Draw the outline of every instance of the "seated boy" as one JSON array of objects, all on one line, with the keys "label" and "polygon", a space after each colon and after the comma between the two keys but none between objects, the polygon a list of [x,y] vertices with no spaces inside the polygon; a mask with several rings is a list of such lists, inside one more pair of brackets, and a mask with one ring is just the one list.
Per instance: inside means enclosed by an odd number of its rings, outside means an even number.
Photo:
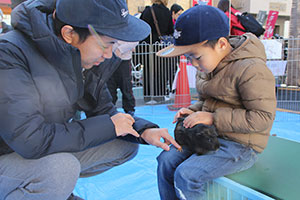
[{"label": "seated boy", "polygon": [[276,106],[275,89],[275,78],[267,67],[264,46],[257,37],[249,33],[239,36],[229,37],[229,20],[223,12],[216,8],[209,6],[196,6],[183,13],[176,22],[174,35],[176,43],[158,52],[157,56],[168,57],[185,55],[192,64],[205,75],[197,78],[197,88],[200,95],[200,100],[188,108],[183,108],[176,113],[174,122],[181,116],[186,114],[190,115],[184,121],[184,127],[192,127],[197,124],[216,125],[220,146],[218,150],[199,156],[185,149],[181,152],[172,146],[170,152],[164,151],[158,156],[158,183],[161,200],[185,199],[190,200],[205,198],[205,184],[212,179],[250,168],[256,162],[257,154],[262,152],[266,146],[275,115]]}]

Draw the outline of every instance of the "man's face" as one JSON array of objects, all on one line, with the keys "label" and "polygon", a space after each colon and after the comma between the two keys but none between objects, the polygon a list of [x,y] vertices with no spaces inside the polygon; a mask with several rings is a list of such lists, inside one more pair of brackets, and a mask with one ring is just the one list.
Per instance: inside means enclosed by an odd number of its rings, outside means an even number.
[{"label": "man's face", "polygon": [[101,38],[101,42],[96,36],[92,35],[89,35],[85,41],[81,43],[79,42],[79,38],[70,44],[72,45],[80,50],[81,56],[82,67],[86,69],[90,69],[91,68],[95,65],[99,65],[101,63],[106,59],[108,59],[112,57],[112,47],[113,45],[117,40],[113,38],[106,36],[100,36]]}]

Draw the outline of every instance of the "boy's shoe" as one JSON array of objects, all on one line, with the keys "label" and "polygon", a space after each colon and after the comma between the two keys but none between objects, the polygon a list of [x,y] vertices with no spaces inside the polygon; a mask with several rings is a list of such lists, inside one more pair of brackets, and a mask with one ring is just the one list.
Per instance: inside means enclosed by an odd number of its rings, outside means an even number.
[{"label": "boy's shoe", "polygon": [[77,196],[76,196],[72,193],[67,200],[85,200],[81,198]]}]

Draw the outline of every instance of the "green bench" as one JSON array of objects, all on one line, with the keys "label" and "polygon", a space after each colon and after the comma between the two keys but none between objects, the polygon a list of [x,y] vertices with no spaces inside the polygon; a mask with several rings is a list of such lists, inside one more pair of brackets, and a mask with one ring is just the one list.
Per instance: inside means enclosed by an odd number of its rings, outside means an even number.
[{"label": "green bench", "polygon": [[281,138],[275,136],[271,136],[269,140],[267,148],[259,155],[258,160],[254,166],[249,169],[226,177],[236,182],[276,199],[291,200],[300,200],[300,143],[293,141]]}]

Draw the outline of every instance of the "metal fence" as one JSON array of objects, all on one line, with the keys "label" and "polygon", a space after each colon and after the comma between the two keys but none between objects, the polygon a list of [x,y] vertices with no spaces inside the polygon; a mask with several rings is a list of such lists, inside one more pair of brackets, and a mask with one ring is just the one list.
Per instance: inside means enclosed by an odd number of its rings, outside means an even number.
[{"label": "metal fence", "polygon": [[207,183],[206,196],[205,200],[274,200],[274,199],[266,195],[247,187],[233,181],[225,177],[221,177],[216,179],[215,179]]},{"label": "metal fence", "polygon": [[[150,105],[165,104],[170,105],[174,104],[175,91],[174,84],[180,61],[180,57],[170,58],[161,58],[156,56],[155,53],[168,45],[158,43],[152,44],[142,43],[137,46],[132,58],[132,75],[133,89],[137,106],[146,105]],[[273,73],[276,79],[276,83],[277,107],[278,111],[286,112],[287,114],[283,119],[281,116],[280,120],[300,120],[300,106],[300,72],[299,68],[300,56],[300,39],[296,38],[289,38],[287,39],[282,39],[262,40],[266,48],[267,60],[267,64]],[[188,66],[187,71],[189,80],[188,81],[190,90],[191,99],[197,101],[198,95],[195,86],[195,77],[196,71],[194,67]],[[290,113],[294,113],[296,115],[291,115]]]},{"label": "metal fence", "polygon": [[283,46],[280,49],[280,46],[276,47],[278,51],[281,51],[281,57],[273,59],[272,58],[268,59],[268,63],[274,63],[274,66],[270,65],[269,67],[272,69],[276,79],[277,110],[288,113],[292,113],[296,115],[288,115],[283,119],[290,120],[299,120],[300,108],[300,73],[299,67],[300,59],[300,38],[289,38],[285,39],[273,40],[276,41]]}]

